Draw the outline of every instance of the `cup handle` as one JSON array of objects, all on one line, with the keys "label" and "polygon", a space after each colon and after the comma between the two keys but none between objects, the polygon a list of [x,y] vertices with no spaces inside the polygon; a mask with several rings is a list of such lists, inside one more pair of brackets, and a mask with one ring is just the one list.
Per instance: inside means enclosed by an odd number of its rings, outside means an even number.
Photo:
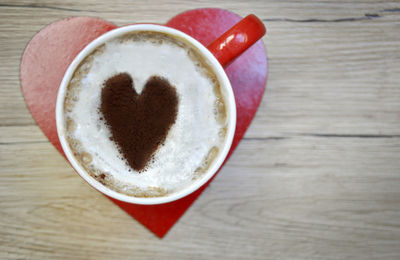
[{"label": "cup handle", "polygon": [[214,56],[215,56],[222,66],[226,66],[247,49],[251,46],[258,40],[263,37],[266,32],[266,28],[260,19],[254,15],[250,14],[244,18],[223,34],[213,42],[207,47]]}]

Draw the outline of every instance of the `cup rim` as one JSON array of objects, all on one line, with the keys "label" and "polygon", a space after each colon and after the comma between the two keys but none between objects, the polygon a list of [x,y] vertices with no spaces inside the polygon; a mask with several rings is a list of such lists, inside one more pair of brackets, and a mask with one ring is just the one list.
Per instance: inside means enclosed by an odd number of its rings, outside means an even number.
[{"label": "cup rim", "polygon": [[[228,154],[233,141],[236,125],[236,107],[235,100],[231,84],[222,66],[211,52],[203,45],[195,39],[188,35],[178,30],[166,26],[155,24],[144,24],[137,24],[129,25],[117,28],[105,33],[91,42],[77,55],[69,66],[64,75],[58,91],[56,106],[56,124],[58,136],[63,150],[68,160],[78,174],[95,189],[108,196],[117,200],[135,204],[149,205],[160,204],[176,201],[192,193],[197,190],[210,180],[217,172],[223,164]],[[109,188],[98,181],[89,174],[80,164],[74,156],[66,139],[66,135],[64,119],[64,101],[67,87],[76,69],[87,56],[95,49],[105,42],[115,37],[134,31],[151,31],[162,32],[177,37],[183,38],[199,50],[213,69],[219,81],[223,86],[228,102],[224,102],[228,109],[227,132],[224,144],[217,157],[207,171],[199,180],[177,191],[162,197],[136,197],[123,194]]]}]

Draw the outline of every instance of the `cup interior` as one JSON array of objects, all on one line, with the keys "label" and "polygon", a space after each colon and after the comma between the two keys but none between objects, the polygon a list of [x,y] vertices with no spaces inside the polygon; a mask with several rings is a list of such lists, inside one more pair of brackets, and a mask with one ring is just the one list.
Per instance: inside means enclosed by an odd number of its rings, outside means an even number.
[{"label": "cup interior", "polygon": [[[236,124],[236,108],[234,94],[229,80],[223,68],[211,52],[199,42],[188,35],[182,32],[165,26],[152,24],[136,24],[118,28],[104,34],[86,46],[76,57],[67,69],[60,86],[57,99],[56,110],[56,119],[58,135],[64,152],[69,162],[81,177],[89,183],[94,188],[108,196],[118,200],[130,203],[150,205],[153,204],[160,204],[174,201],[186,196],[198,189],[208,181],[216,173],[223,163],[230,149],[233,140]],[[115,191],[102,184],[90,175],[82,166],[75,157],[67,140],[66,127],[64,117],[65,113],[64,108],[64,102],[68,85],[75,71],[85,58],[105,42],[114,38],[135,31],[162,32],[179,39],[183,39],[197,49],[214,72],[219,82],[224,100],[227,114],[227,130],[225,140],[217,156],[202,177],[191,184],[180,190],[162,197],[150,197],[146,198],[129,196]]]}]

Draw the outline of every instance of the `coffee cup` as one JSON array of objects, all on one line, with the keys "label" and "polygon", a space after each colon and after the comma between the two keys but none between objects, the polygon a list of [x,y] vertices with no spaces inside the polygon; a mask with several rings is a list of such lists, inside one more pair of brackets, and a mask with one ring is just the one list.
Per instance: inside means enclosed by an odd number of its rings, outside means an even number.
[{"label": "coffee cup", "polygon": [[93,187],[109,197],[129,203],[150,205],[171,202],[187,196],[202,186],[213,177],[226,159],[234,137],[236,122],[236,109],[234,93],[228,78],[223,68],[264,35],[265,28],[260,20],[253,15],[249,15],[217,39],[207,48],[190,36],[180,31],[162,25],[150,24],[137,24],[120,27],[104,34],[86,46],[76,57],[67,69],[60,86],[57,99],[56,110],[57,131],[65,155],[77,173]]}]

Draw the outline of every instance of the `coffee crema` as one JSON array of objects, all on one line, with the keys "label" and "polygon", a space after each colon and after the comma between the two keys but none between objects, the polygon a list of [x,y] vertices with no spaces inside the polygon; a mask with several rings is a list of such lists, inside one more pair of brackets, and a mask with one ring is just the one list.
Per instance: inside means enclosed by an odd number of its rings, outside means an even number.
[{"label": "coffee crema", "polygon": [[[125,34],[107,41],[86,57],[76,69],[67,88],[64,104],[64,121],[67,142],[74,156],[82,167],[95,179],[110,189],[129,196],[140,197],[159,197],[174,193],[190,185],[201,178],[216,158],[225,141],[227,130],[227,113],[219,82],[213,70],[201,53],[191,44],[183,39],[160,32],[138,31]],[[121,74],[130,76],[137,94],[141,95],[146,82],[153,78],[165,79],[175,88],[178,99],[176,117],[167,134],[142,170],[136,170],[130,166],[119,145],[113,140],[110,126],[105,122],[101,107],[101,93],[108,79]],[[128,125],[133,122],[124,122]]]}]

